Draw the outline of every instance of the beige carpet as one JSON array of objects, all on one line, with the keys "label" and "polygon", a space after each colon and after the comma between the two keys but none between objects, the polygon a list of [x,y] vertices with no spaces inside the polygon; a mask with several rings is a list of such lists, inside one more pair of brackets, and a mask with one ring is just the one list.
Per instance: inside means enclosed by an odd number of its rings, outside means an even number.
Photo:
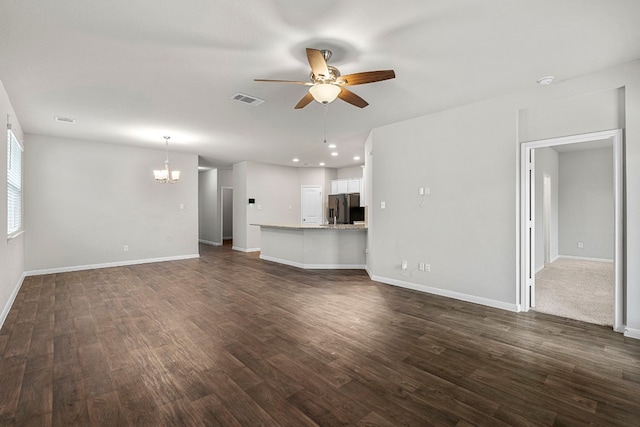
[{"label": "beige carpet", "polygon": [[595,324],[613,326],[614,296],[613,263],[560,258],[551,264],[546,264],[544,269],[536,274],[535,294],[536,300],[536,306],[534,310],[544,313],[551,314]]}]

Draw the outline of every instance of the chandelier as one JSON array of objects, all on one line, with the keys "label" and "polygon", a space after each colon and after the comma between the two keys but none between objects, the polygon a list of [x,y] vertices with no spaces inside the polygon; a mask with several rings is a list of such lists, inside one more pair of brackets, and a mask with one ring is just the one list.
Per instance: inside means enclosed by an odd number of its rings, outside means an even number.
[{"label": "chandelier", "polygon": [[175,183],[179,180],[180,176],[180,171],[175,170],[171,171],[169,168],[168,147],[168,141],[170,138],[170,136],[164,136],[166,147],[166,152],[164,169],[158,170],[154,170],[154,176],[156,180],[160,183]]}]

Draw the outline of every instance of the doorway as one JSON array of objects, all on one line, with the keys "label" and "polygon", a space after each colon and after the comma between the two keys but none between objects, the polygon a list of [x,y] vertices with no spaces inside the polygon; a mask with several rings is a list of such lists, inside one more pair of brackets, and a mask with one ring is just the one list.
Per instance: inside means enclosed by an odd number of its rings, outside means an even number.
[{"label": "doorway", "polygon": [[233,237],[233,187],[221,187],[221,240],[223,245],[232,245]]},{"label": "doorway", "polygon": [[543,214],[543,236],[544,258],[544,263],[548,265],[551,261],[551,215],[552,201],[551,194],[552,190],[551,179],[551,175],[547,172],[543,172]]},{"label": "doorway", "polygon": [[[599,141],[608,141],[613,145],[614,223],[613,266],[614,286],[613,329],[618,332],[624,332],[623,319],[624,296],[623,291],[623,221],[622,212],[623,200],[622,185],[623,181],[622,158],[622,130],[613,130],[523,143],[521,147],[521,217],[520,283],[517,289],[517,297],[521,311],[527,311],[535,306],[536,241],[535,194],[535,149]],[[547,181],[543,181],[543,187],[547,186]],[[545,244],[546,250],[546,241],[539,244]]]},{"label": "doorway", "polygon": [[322,187],[318,185],[303,185],[301,188],[301,223],[304,225],[317,225],[321,224],[323,220],[322,204]]}]

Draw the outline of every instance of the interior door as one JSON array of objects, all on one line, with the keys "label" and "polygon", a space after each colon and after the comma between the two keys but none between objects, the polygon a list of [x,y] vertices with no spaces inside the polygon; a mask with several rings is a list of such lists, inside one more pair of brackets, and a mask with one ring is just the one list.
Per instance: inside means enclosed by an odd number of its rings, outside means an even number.
[{"label": "interior door", "polygon": [[301,187],[301,222],[305,225],[321,224],[323,220],[322,209],[322,186],[306,185]]}]

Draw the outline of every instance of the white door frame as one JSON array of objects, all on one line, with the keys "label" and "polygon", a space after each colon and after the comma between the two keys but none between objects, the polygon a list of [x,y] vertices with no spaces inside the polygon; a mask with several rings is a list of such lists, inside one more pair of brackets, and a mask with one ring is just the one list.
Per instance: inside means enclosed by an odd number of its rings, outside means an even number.
[{"label": "white door frame", "polygon": [[[224,195],[224,191],[225,189],[233,191],[233,187],[225,186],[221,186],[220,189],[220,244],[223,245],[224,243],[224,208],[225,204]],[[228,200],[227,203],[229,202]]]},{"label": "white door frame", "polygon": [[520,282],[516,289],[518,304],[521,311],[528,311],[532,306],[533,295],[535,288],[535,262],[534,258],[535,244],[535,192],[533,175],[534,165],[533,149],[552,146],[610,139],[613,144],[614,202],[614,321],[613,329],[618,332],[624,332],[623,317],[624,298],[623,291],[623,262],[624,258],[623,237],[623,143],[622,129],[611,130],[521,143],[521,161],[520,170],[521,176],[520,237]]}]

